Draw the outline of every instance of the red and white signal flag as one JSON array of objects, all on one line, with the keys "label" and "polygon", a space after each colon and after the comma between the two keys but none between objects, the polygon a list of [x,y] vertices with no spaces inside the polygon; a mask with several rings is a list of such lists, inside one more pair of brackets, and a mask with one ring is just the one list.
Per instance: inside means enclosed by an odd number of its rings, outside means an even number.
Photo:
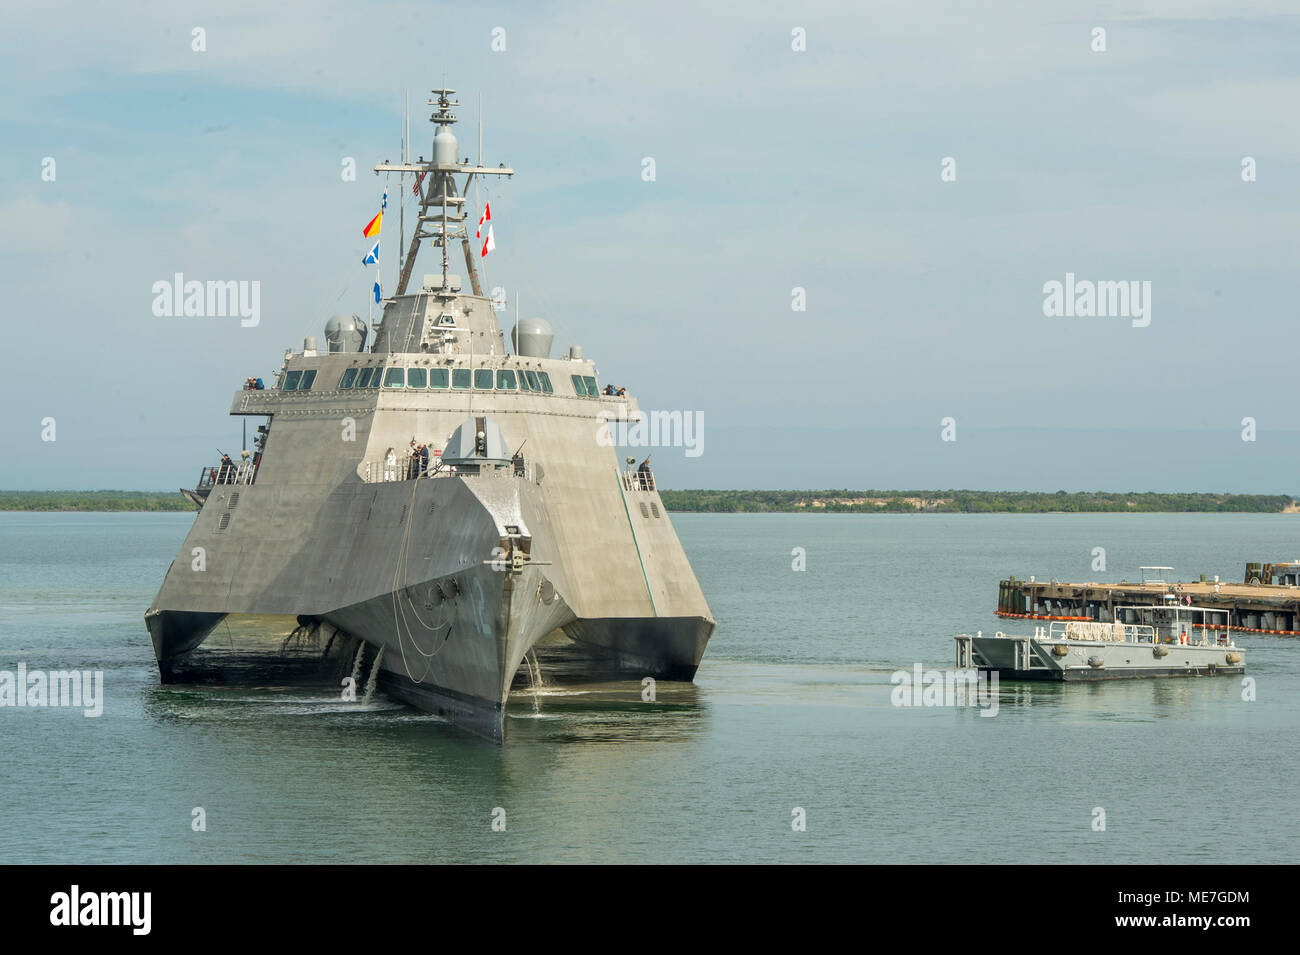
[{"label": "red and white signal flag", "polygon": [[[490,208],[490,202],[486,202],[477,227],[476,238],[484,238],[481,252],[481,258],[485,256],[496,247],[491,222],[492,218]],[[486,236],[484,237],[484,228],[486,224]]]}]

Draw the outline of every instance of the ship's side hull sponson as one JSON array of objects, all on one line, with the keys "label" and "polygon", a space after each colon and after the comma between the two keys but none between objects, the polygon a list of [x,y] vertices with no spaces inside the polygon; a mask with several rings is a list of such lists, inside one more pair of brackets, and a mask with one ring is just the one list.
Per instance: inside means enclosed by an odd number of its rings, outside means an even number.
[{"label": "ship's side hull sponson", "polygon": [[159,662],[160,676],[163,683],[172,682],[173,670],[169,662],[182,656],[201,644],[224,617],[224,613],[174,610],[162,611],[154,609],[146,615],[146,624],[150,633],[156,658]]},{"label": "ship's side hull sponson", "polygon": [[564,632],[592,657],[598,668],[638,678],[648,676],[658,679],[689,681],[693,679],[715,624],[712,619],[704,617],[648,617],[644,618],[578,618],[564,627]]}]

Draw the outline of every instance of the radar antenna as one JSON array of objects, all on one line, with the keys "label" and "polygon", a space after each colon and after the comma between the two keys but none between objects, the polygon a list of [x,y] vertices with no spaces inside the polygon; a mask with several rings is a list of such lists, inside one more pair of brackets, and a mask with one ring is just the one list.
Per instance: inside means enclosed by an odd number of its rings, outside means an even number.
[{"label": "radar antenna", "polygon": [[[466,195],[475,176],[513,176],[514,170],[503,165],[493,168],[483,167],[480,156],[476,165],[460,161],[459,144],[450,127],[458,121],[452,110],[461,105],[451,97],[456,91],[447,88],[433,89],[427,104],[435,108],[429,119],[436,126],[432,158],[426,162],[422,156],[413,164],[408,160],[400,164],[379,163],[373,167],[375,173],[414,173],[422,187],[419,200],[419,213],[409,248],[403,262],[396,295],[401,296],[406,292],[422,241],[428,240],[441,250],[442,284],[439,297],[449,298],[453,294],[448,286],[449,258],[449,242],[460,238],[473,292],[476,296],[483,296],[468,235],[465,211]],[[458,187],[455,175],[465,175],[464,183]]]}]

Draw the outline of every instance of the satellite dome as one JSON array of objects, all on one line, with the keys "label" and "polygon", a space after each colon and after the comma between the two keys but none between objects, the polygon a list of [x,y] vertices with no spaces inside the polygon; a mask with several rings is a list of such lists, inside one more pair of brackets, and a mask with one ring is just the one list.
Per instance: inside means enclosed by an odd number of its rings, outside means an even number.
[{"label": "satellite dome", "polygon": [[545,321],[539,318],[525,318],[517,322],[511,333],[512,341],[516,354],[525,357],[540,358],[547,359],[553,342],[552,327]]},{"label": "satellite dome", "polygon": [[363,350],[367,334],[367,328],[365,322],[355,315],[339,314],[328,318],[324,331],[328,352],[335,353],[359,352]]},{"label": "satellite dome", "polygon": [[457,138],[447,126],[440,126],[436,131],[433,141],[433,163],[439,165],[459,165],[459,148]]}]

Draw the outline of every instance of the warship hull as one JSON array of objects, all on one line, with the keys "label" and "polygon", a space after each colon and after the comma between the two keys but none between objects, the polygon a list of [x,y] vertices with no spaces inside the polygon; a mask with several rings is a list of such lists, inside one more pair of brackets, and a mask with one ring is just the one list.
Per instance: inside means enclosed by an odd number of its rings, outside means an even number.
[{"label": "warship hull", "polygon": [[[186,658],[228,614],[292,614],[379,649],[380,686],[393,695],[497,741],[505,737],[504,706],[524,657],[537,642],[559,630],[589,662],[590,678],[692,680],[715,624],[657,493],[624,479],[609,448],[593,464],[591,451],[543,467],[541,458],[518,473],[512,468],[405,480],[381,468],[344,468],[338,484],[302,483],[266,464],[255,485],[213,487],[146,617],[163,681],[182,679]],[[563,426],[542,418],[553,443],[567,430],[570,442],[594,442],[596,417],[585,408]],[[403,413],[371,417],[403,432],[432,427]],[[321,409],[316,421],[294,421],[292,430],[333,428],[325,422],[348,409]],[[450,408],[438,418],[459,421],[462,412]],[[370,437],[396,443],[388,433]]]},{"label": "warship hull", "polygon": [[[520,664],[539,641],[563,633],[591,676],[690,680],[716,625],[657,492],[647,458],[636,471],[625,470],[610,439],[609,422],[641,420],[636,400],[609,386],[600,391],[594,364],[572,345],[566,357],[551,358],[552,333],[548,322],[517,316],[509,351],[496,314],[501,304],[483,294],[470,241],[465,205],[472,180],[513,175],[513,168],[464,161],[455,134],[454,89],[432,90],[433,158],[374,166],[374,172],[395,179],[403,202],[408,174],[414,183],[418,222],[369,350],[365,343],[372,326],[355,315],[334,315],[325,326],[326,352],[308,338],[300,352],[288,351],[272,387],[252,375],[231,402],[231,415],[261,417],[254,453],[203,470],[196,488],[181,491],[200,513],[146,617],[163,681],[183,679],[188,657],[227,615],[293,615],[305,627],[343,640],[370,669],[366,681],[494,740],[504,738],[504,707]],[[426,242],[440,252],[441,270],[416,281],[414,263]],[[471,291],[450,271],[449,249],[460,244]],[[494,247],[487,203],[473,245],[486,227],[480,258]],[[364,233],[380,234],[388,192]],[[364,261],[379,265],[378,240]],[[680,429],[681,411],[662,416]]]}]

